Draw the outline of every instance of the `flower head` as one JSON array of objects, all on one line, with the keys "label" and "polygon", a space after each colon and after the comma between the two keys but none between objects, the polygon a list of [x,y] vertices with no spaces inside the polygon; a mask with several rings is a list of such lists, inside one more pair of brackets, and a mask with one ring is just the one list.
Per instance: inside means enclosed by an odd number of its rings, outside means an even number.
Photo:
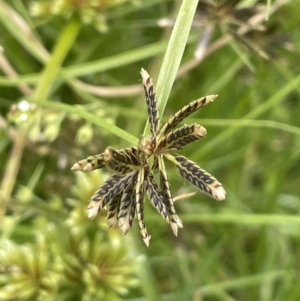
[{"label": "flower head", "polygon": [[[115,173],[104,182],[92,197],[88,206],[88,218],[94,218],[105,207],[108,212],[107,216],[110,226],[114,228],[119,227],[125,235],[128,231],[136,214],[141,234],[147,247],[151,236],[148,234],[144,219],[144,195],[147,194],[150,202],[160,214],[171,226],[173,232],[177,237],[178,229],[183,227],[182,222],[176,213],[164,161],[164,157],[174,163],[180,175],[203,192],[218,200],[225,199],[226,192],[219,181],[196,164],[183,156],[172,156],[170,152],[181,150],[186,145],[203,138],[207,132],[205,128],[198,124],[185,125],[176,128],[178,124],[190,115],[215,99],[217,95],[206,96],[193,101],[171,116],[165,124],[161,126],[153,82],[146,70],[142,69],[141,73],[144,88],[151,134],[150,138],[142,137],[139,142],[138,146],[119,150],[109,147],[101,154],[91,156],[74,164],[71,170],[88,172],[95,169],[108,168]],[[158,169],[160,182],[158,185],[154,178],[154,174]],[[153,163],[150,167],[150,157],[153,157]]]}]

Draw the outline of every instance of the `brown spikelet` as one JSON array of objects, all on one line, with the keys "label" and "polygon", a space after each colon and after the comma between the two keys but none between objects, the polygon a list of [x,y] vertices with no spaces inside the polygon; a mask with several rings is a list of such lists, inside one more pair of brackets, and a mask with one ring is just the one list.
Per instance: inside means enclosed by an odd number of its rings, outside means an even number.
[{"label": "brown spikelet", "polygon": [[109,203],[114,197],[125,189],[132,181],[134,177],[137,172],[134,171],[126,174],[115,174],[105,181],[101,187],[95,192],[91,199],[91,201],[95,202],[99,202],[99,212],[104,206],[109,205]]},{"label": "brown spikelet", "polygon": [[168,212],[164,203],[164,199],[162,191],[159,188],[154,179],[153,175],[150,172],[147,176],[146,185],[146,190],[149,197],[151,203],[162,216],[165,219],[169,222],[169,219]]},{"label": "brown spikelet", "polygon": [[193,124],[189,125],[185,125],[175,130],[171,131],[159,141],[155,151],[160,152],[180,150],[186,145],[190,143],[198,140],[204,137],[207,133],[206,129],[202,126],[198,124]]},{"label": "brown spikelet", "polygon": [[105,167],[105,162],[104,162],[102,154],[97,154],[97,155],[86,157],[88,158],[79,161],[74,164],[71,169],[73,171],[81,171],[88,172],[96,169],[100,169],[104,167]]},{"label": "brown spikelet", "polygon": [[[216,179],[193,162],[182,156],[172,156],[169,152],[180,150],[186,145],[202,138],[206,135],[206,129],[198,124],[184,125],[176,129],[178,124],[191,114],[215,99],[218,95],[210,95],[191,102],[169,118],[166,124],[161,127],[154,86],[152,80],[146,70],[142,69],[141,73],[147,105],[151,136],[147,137],[142,136],[137,147],[118,149],[107,147],[103,153],[79,161],[73,165],[72,171],[90,171],[105,167],[112,170],[115,174],[108,178],[93,195],[88,206],[88,218],[94,218],[102,208],[107,209],[107,217],[109,226],[114,228],[118,227],[125,235],[131,227],[136,214],[140,232],[146,245],[149,246],[150,236],[147,231],[144,219],[144,195],[146,191],[151,203],[166,221],[170,223],[174,235],[178,235],[178,228],[182,228],[182,222],[176,213],[164,161],[164,156],[175,164],[181,176],[202,191],[219,200],[223,200],[226,193],[222,185]],[[159,173],[160,185],[155,182],[154,172],[158,169]]]},{"label": "brown spikelet", "polygon": [[135,188],[135,195],[136,211],[138,223],[140,230],[140,232],[146,245],[149,246],[149,242],[151,237],[148,233],[145,225],[144,216],[144,203],[143,205],[144,199],[144,170],[142,167],[139,172],[137,182]]},{"label": "brown spikelet", "polygon": [[108,147],[103,154],[103,157],[105,161],[114,160],[126,165],[131,166],[138,166],[140,165],[138,155],[138,149],[135,147],[121,149],[117,150],[111,147]]},{"label": "brown spikelet", "polygon": [[158,141],[171,130],[176,127],[176,125],[191,114],[207,104],[213,101],[218,95],[209,95],[193,101],[189,104],[184,107],[176,113],[170,117],[166,124],[162,127],[158,135],[159,136]]},{"label": "brown spikelet", "polygon": [[137,178],[137,173],[133,178],[131,184],[127,186],[124,191],[121,199],[120,204],[118,215],[118,223],[119,227],[123,233],[124,234],[126,234],[131,226],[132,226],[132,222],[134,218],[136,205],[135,204],[135,189]]},{"label": "brown spikelet", "polygon": [[136,163],[132,161],[134,154],[129,151],[120,150],[116,150],[110,147],[104,150],[103,157],[104,161],[107,167],[114,171],[118,173],[126,173],[130,172],[135,169],[137,169],[137,165],[131,164],[129,163]]},{"label": "brown spikelet", "polygon": [[112,161],[107,162],[106,166],[113,171],[117,173],[124,174],[125,174],[132,171],[132,169],[130,167],[119,162],[114,160],[110,160]]},{"label": "brown spikelet", "polygon": [[208,194],[217,200],[221,200],[225,199],[225,191],[221,183],[211,175],[194,163],[183,156],[176,156],[175,159],[177,168],[181,176],[188,181],[198,188],[202,191]]},{"label": "brown spikelet", "polygon": [[178,227],[183,228],[182,223],[178,216],[176,214],[174,205],[171,193],[166,171],[165,166],[162,155],[159,155],[158,158],[159,165],[160,179],[160,183],[164,201],[168,214],[171,227],[175,236],[177,236],[178,232]]},{"label": "brown spikelet", "polygon": [[142,80],[144,88],[148,113],[149,122],[150,126],[150,130],[153,137],[155,137],[157,132],[159,128],[159,123],[160,121],[159,116],[159,112],[157,106],[157,102],[155,99],[155,95],[154,86],[152,80],[147,71],[142,68],[141,71]]},{"label": "brown spikelet", "polygon": [[108,206],[107,207],[107,217],[108,223],[110,228],[117,228],[118,224],[118,214],[120,207],[120,203],[122,195],[122,193],[120,193],[114,197],[112,201],[110,201]]},{"label": "brown spikelet", "polygon": [[[134,190],[130,190],[127,194],[123,194],[120,205],[120,210],[118,216],[118,223],[119,227],[123,233],[124,234],[126,234],[132,225],[132,223],[135,213],[135,192]],[[132,212],[133,210],[133,214],[132,216]]]}]

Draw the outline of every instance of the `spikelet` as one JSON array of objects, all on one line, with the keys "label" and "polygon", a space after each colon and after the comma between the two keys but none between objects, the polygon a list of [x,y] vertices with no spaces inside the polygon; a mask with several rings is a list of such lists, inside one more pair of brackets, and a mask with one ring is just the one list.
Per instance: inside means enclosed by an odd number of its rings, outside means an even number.
[{"label": "spikelet", "polygon": [[124,150],[116,150],[110,147],[106,149],[105,150],[103,154],[103,158],[105,163],[108,168],[118,173],[122,173],[123,174],[131,172],[133,169],[137,168],[137,164],[129,164],[133,162],[127,162],[130,160],[124,160],[124,156],[126,159],[131,159],[129,155],[128,154],[128,158],[121,152]]},{"label": "spikelet", "polygon": [[151,237],[148,233],[146,227],[144,219],[144,203],[143,205],[144,199],[144,170],[142,167],[139,172],[137,182],[135,188],[135,195],[136,211],[139,228],[140,228],[140,232],[147,247],[148,245],[149,247],[149,242]]},{"label": "spikelet", "polygon": [[105,163],[102,154],[97,154],[97,155],[86,157],[88,158],[79,161],[74,164],[71,169],[73,171],[81,171],[88,172],[96,169],[100,169],[104,167],[105,167]]},{"label": "spikelet", "polygon": [[135,204],[135,188],[137,180],[137,173],[136,173],[133,178],[131,184],[127,186],[124,191],[120,202],[120,206],[118,214],[118,225],[121,230],[124,234],[126,234],[131,226],[132,226],[132,222],[134,218],[136,205]]},{"label": "spikelet", "polygon": [[190,115],[207,104],[213,101],[218,95],[209,95],[193,101],[189,104],[187,105],[170,117],[166,124],[163,126],[159,132],[158,137],[158,141],[164,136],[168,133],[174,128],[175,128],[177,124]]},{"label": "spikelet", "polygon": [[202,191],[208,194],[217,200],[224,200],[226,193],[221,183],[215,178],[197,165],[183,156],[175,156],[176,163],[177,161],[176,166],[181,176]]},{"label": "spikelet", "polygon": [[126,174],[115,174],[105,181],[101,187],[95,192],[91,199],[91,201],[88,207],[88,214],[89,218],[93,218],[105,205],[109,206],[110,201],[114,199],[114,197],[125,189],[132,181],[136,173],[137,172],[133,171]]},{"label": "spikelet", "polygon": [[142,80],[144,88],[146,101],[148,112],[148,117],[150,126],[150,130],[153,137],[155,137],[160,125],[159,111],[158,110],[157,106],[157,102],[155,99],[155,95],[154,86],[152,80],[147,71],[142,68],[141,71]]},{"label": "spikelet", "polygon": [[120,209],[120,204],[121,198],[123,194],[121,193],[120,193],[114,197],[107,207],[107,218],[109,226],[109,228],[117,228],[118,224],[118,213]]},{"label": "spikelet", "polygon": [[169,223],[169,219],[168,212],[164,203],[164,197],[162,192],[159,188],[154,179],[153,175],[150,172],[147,176],[146,181],[146,191],[149,197],[150,202],[153,206],[162,216]]},{"label": "spikelet", "polygon": [[131,228],[133,219],[134,219],[135,213],[136,204],[135,203],[135,191],[131,189],[125,194],[123,194],[120,205],[120,210],[118,216],[118,225],[121,230],[123,234],[127,234],[128,230]]},{"label": "spikelet", "polygon": [[204,137],[207,133],[206,129],[202,126],[198,124],[193,124],[189,125],[185,125],[175,130],[171,131],[165,136],[160,140],[156,147],[155,151],[160,152],[162,152],[180,150],[186,145],[190,143],[198,140]]},{"label": "spikelet", "polygon": [[[72,171],[89,171],[106,167],[116,173],[105,181],[92,197],[88,207],[88,218],[94,218],[103,207],[108,210],[107,217],[109,226],[114,228],[118,227],[125,235],[131,227],[136,214],[139,228],[145,244],[149,247],[150,236],[147,231],[144,219],[144,195],[146,191],[151,203],[161,215],[171,226],[173,233],[177,236],[179,228],[183,227],[181,220],[176,213],[164,161],[164,156],[176,165],[180,175],[199,189],[218,200],[223,200],[226,193],[221,183],[193,162],[182,156],[171,156],[169,152],[181,150],[186,145],[203,138],[207,132],[205,128],[198,124],[184,125],[176,129],[177,125],[187,117],[215,99],[218,95],[210,95],[191,102],[169,118],[166,124],[161,127],[157,102],[155,98],[155,92],[153,82],[148,73],[142,68],[141,73],[145,93],[151,137],[141,137],[137,147],[124,148],[118,150],[108,146],[103,153],[76,162],[72,167]],[[153,173],[157,168],[159,171],[160,187],[155,181]],[[148,160],[152,156],[153,160]]]},{"label": "spikelet", "polygon": [[138,156],[138,150],[136,147],[128,148],[117,150],[111,147],[108,147],[103,154],[103,157],[105,161],[114,160],[126,165],[134,167],[139,166],[140,164]]},{"label": "spikelet", "polygon": [[183,227],[182,223],[178,216],[176,214],[174,205],[170,189],[166,171],[162,155],[159,155],[158,158],[160,177],[160,183],[163,196],[164,200],[168,213],[170,224],[173,232],[176,237],[178,233],[178,227],[181,228]]}]

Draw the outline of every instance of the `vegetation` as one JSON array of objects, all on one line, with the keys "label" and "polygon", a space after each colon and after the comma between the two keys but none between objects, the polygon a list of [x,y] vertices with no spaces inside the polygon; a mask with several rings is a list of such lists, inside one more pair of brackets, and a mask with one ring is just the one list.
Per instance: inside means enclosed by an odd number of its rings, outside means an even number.
[{"label": "vegetation", "polygon": [[[150,300],[263,300],[299,300],[300,210],[299,164],[300,120],[299,88],[300,84],[299,45],[299,1],[283,0],[186,0],[182,1],[96,0],[73,1],[65,0],[8,1],[0,0],[0,161],[0,300],[73,300],[128,300],[133,301]],[[124,235],[120,229],[109,229],[104,209],[92,220],[88,219],[87,207],[94,193],[112,174],[109,170],[101,169],[86,173],[69,171],[75,162],[106,150],[137,147],[142,134],[149,139],[159,127],[155,120],[147,124],[148,115],[142,80],[140,74],[142,67],[148,71],[155,85],[157,103],[162,124],[167,124],[169,117],[195,99],[208,95],[219,95],[212,104],[186,118],[183,123],[204,125],[208,133],[202,141],[190,143],[179,153],[189,159],[188,168],[181,173],[185,179],[196,164],[215,175],[226,191],[226,200],[217,202],[180,177],[174,164],[157,159],[165,165],[176,211],[176,231],[181,219],[183,226],[176,237],[150,203],[145,201],[144,218],[152,238],[148,249],[140,238],[138,223],[134,219],[131,231]],[[173,160],[180,157],[176,151],[166,155]]]}]

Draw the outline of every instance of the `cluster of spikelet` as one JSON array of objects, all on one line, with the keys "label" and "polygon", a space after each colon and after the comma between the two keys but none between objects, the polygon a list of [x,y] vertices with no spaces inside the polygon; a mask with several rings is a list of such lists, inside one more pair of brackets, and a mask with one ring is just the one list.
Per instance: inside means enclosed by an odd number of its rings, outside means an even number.
[{"label": "cluster of spikelet", "polygon": [[[210,95],[191,102],[169,118],[166,124],[161,126],[153,82],[148,73],[142,68],[141,74],[144,87],[151,133],[151,138],[142,137],[137,147],[121,149],[114,149],[110,146],[101,154],[91,156],[74,164],[71,170],[88,172],[96,169],[107,168],[115,173],[108,178],[94,194],[91,199],[87,209],[89,218],[93,218],[104,208],[108,211],[107,216],[110,227],[119,227],[124,234],[128,232],[136,214],[141,234],[147,247],[151,236],[148,234],[144,220],[144,195],[147,194],[150,202],[171,226],[173,233],[177,236],[178,228],[182,228],[182,223],[175,210],[164,162],[164,157],[175,164],[180,175],[199,189],[217,200],[223,200],[226,193],[221,183],[193,162],[181,155],[172,156],[170,152],[181,150],[185,145],[203,138],[207,132],[205,128],[198,124],[184,125],[175,129],[178,124],[192,113],[214,100],[218,95]],[[160,182],[158,186],[155,180],[153,173],[158,169]]]}]

